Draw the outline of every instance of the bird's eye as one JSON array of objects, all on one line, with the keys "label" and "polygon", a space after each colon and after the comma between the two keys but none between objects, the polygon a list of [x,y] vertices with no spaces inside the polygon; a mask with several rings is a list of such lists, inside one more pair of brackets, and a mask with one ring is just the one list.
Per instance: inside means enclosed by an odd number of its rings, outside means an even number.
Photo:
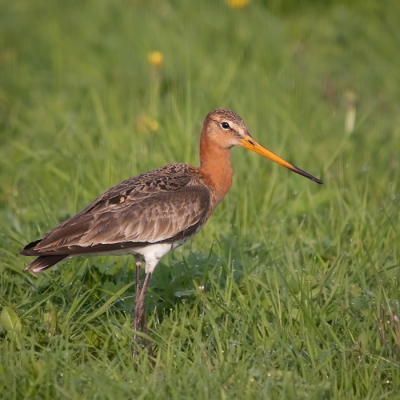
[{"label": "bird's eye", "polygon": [[230,127],[229,123],[225,122],[224,122],[220,125],[225,129],[229,129]]}]

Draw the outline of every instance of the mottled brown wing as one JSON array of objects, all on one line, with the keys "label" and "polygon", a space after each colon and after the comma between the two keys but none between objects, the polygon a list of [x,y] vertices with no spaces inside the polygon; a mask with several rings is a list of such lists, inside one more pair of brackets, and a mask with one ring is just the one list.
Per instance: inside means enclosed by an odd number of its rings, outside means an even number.
[{"label": "mottled brown wing", "polygon": [[161,190],[157,188],[150,188],[144,192],[133,190],[128,193],[114,188],[100,197],[83,211],[66,221],[49,233],[40,241],[34,242],[27,246],[21,254],[26,255],[55,255],[88,254],[94,252],[108,251],[131,247],[139,247],[145,244],[160,242],[173,242],[194,233],[197,228],[205,223],[210,204],[210,194],[206,187],[199,185],[194,185],[172,190]]}]

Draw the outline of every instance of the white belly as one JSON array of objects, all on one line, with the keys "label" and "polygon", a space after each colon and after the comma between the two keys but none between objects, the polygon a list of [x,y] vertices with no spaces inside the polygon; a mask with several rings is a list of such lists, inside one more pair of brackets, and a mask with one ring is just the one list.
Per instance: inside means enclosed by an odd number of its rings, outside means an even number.
[{"label": "white belly", "polygon": [[143,247],[132,248],[128,248],[113,250],[107,252],[91,253],[86,254],[72,255],[67,258],[74,258],[80,256],[92,257],[97,256],[108,256],[133,255],[140,254],[144,258],[146,266],[145,269],[146,273],[152,273],[158,263],[162,257],[172,250],[184,244],[194,236],[201,228],[200,226],[195,232],[192,236],[186,237],[178,241],[171,243],[156,243],[147,245]]}]

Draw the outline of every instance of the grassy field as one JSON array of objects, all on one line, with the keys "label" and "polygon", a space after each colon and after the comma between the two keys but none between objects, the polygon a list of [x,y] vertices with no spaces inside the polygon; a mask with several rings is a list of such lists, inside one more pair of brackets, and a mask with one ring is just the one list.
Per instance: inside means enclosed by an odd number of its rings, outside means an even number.
[{"label": "grassy field", "polygon": [[[0,3],[0,395],[1,399],[396,399],[400,396],[400,32],[398,28],[399,1],[253,1],[241,9],[220,1],[193,2],[181,1],[88,0],[78,1],[19,0]],[[232,188],[203,230],[189,243],[164,258],[153,275],[148,298],[148,316],[155,355],[154,367],[143,349],[134,367],[131,355],[131,309],[135,298],[133,257],[77,258],[35,278],[22,272],[29,260],[18,255],[23,247],[87,205],[106,189],[130,177],[175,161],[198,165],[198,142],[203,119],[212,108],[230,108],[242,116],[254,138],[274,152],[325,182],[322,187],[243,149],[232,149],[235,176]],[[151,64],[150,52],[161,51],[164,62]]]}]

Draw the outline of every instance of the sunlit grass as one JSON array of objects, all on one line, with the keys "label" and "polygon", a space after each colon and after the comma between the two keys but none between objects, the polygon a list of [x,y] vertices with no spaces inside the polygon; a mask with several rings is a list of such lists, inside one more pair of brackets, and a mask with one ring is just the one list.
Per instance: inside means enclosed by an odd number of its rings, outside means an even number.
[{"label": "sunlit grass", "polygon": [[[244,8],[234,9],[226,2],[205,2],[201,7],[189,2],[88,1],[72,2],[21,1],[0,4],[0,360],[0,398],[88,398],[109,399],[130,398],[351,399],[397,399],[400,388],[399,247],[400,86],[397,16],[400,12],[397,2],[325,2],[323,7],[304,1],[290,8],[279,2],[250,1]],[[36,278],[21,272],[28,260],[18,255],[22,247],[86,206],[105,190],[127,178],[175,161],[198,165],[198,142],[202,122],[207,112],[216,107],[229,107],[243,117],[254,137],[272,151],[326,182],[322,187],[242,149],[232,149],[235,176],[231,190],[202,231],[190,243],[163,258],[151,279],[147,315],[156,358],[150,363],[144,350],[133,363],[131,356],[131,311],[134,301],[134,263],[130,257],[77,258],[65,262]]]}]

